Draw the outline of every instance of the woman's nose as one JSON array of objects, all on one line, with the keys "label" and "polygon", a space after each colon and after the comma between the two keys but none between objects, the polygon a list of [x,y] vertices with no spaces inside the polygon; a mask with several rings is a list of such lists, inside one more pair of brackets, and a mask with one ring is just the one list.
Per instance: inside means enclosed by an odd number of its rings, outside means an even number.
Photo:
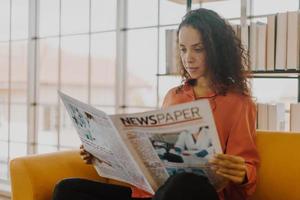
[{"label": "woman's nose", "polygon": [[186,61],[189,63],[193,62],[194,60],[193,54],[191,52],[187,52],[186,57]]}]

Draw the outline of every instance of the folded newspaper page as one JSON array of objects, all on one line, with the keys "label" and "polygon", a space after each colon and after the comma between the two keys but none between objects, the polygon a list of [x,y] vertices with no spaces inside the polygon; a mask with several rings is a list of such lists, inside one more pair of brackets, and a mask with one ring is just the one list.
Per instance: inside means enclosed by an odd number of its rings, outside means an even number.
[{"label": "folded newspaper page", "polygon": [[60,92],[58,92],[74,124],[85,149],[95,157],[94,162],[94,166],[100,176],[114,179],[128,183],[149,193],[152,194],[173,174],[184,172],[190,172],[207,177],[217,190],[224,188],[225,183],[224,179],[214,173],[207,161],[216,153],[222,153],[221,147],[210,106],[208,100],[199,100],[172,106],[166,109],[130,114],[109,115],[87,104],[83,103]]}]

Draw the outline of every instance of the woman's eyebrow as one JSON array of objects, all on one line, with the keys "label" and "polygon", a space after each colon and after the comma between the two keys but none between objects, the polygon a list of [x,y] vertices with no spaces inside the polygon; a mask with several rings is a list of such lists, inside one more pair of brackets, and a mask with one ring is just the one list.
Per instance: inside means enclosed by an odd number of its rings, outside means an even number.
[{"label": "woman's eyebrow", "polygon": [[[201,42],[197,43],[190,45],[194,47],[197,46],[203,46],[203,43]],[[179,46],[185,46],[185,45],[180,43]]]},{"label": "woman's eyebrow", "polygon": [[197,43],[192,45],[193,46],[203,46],[203,43],[201,42]]}]

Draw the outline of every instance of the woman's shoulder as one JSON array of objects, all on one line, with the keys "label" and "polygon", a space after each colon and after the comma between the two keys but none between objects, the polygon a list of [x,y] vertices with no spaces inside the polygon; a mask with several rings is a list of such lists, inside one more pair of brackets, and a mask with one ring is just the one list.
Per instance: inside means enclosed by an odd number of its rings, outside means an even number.
[{"label": "woman's shoulder", "polygon": [[171,105],[179,104],[180,103],[184,103],[193,100],[193,93],[191,88],[186,85],[182,85],[174,87],[170,89],[169,89],[165,96],[163,104],[163,107],[167,107]]},{"label": "woman's shoulder", "polygon": [[250,95],[243,94],[235,92],[228,92],[223,96],[225,97],[233,100],[245,102],[253,102],[253,97]]},{"label": "woman's shoulder", "polygon": [[236,106],[246,106],[255,107],[255,104],[254,99],[251,95],[247,95],[234,92],[229,92],[225,95],[220,97],[220,100],[224,101],[229,104]]}]

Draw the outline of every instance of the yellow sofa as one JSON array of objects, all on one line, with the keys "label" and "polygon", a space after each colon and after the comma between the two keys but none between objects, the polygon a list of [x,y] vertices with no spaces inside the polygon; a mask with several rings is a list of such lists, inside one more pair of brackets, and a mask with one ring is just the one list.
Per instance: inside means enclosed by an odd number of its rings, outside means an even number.
[{"label": "yellow sofa", "polygon": [[[86,178],[116,184],[122,184],[105,178],[99,177],[93,167],[83,163],[76,149],[71,151],[65,151],[47,154],[37,155],[22,157],[11,160],[10,167],[12,194],[12,200],[50,200],[53,189],[56,183],[63,178],[76,177]],[[300,134],[292,133],[281,133],[258,131],[257,138],[257,144],[261,159],[261,165],[259,171],[257,190],[255,194],[251,200],[300,200]]]}]

